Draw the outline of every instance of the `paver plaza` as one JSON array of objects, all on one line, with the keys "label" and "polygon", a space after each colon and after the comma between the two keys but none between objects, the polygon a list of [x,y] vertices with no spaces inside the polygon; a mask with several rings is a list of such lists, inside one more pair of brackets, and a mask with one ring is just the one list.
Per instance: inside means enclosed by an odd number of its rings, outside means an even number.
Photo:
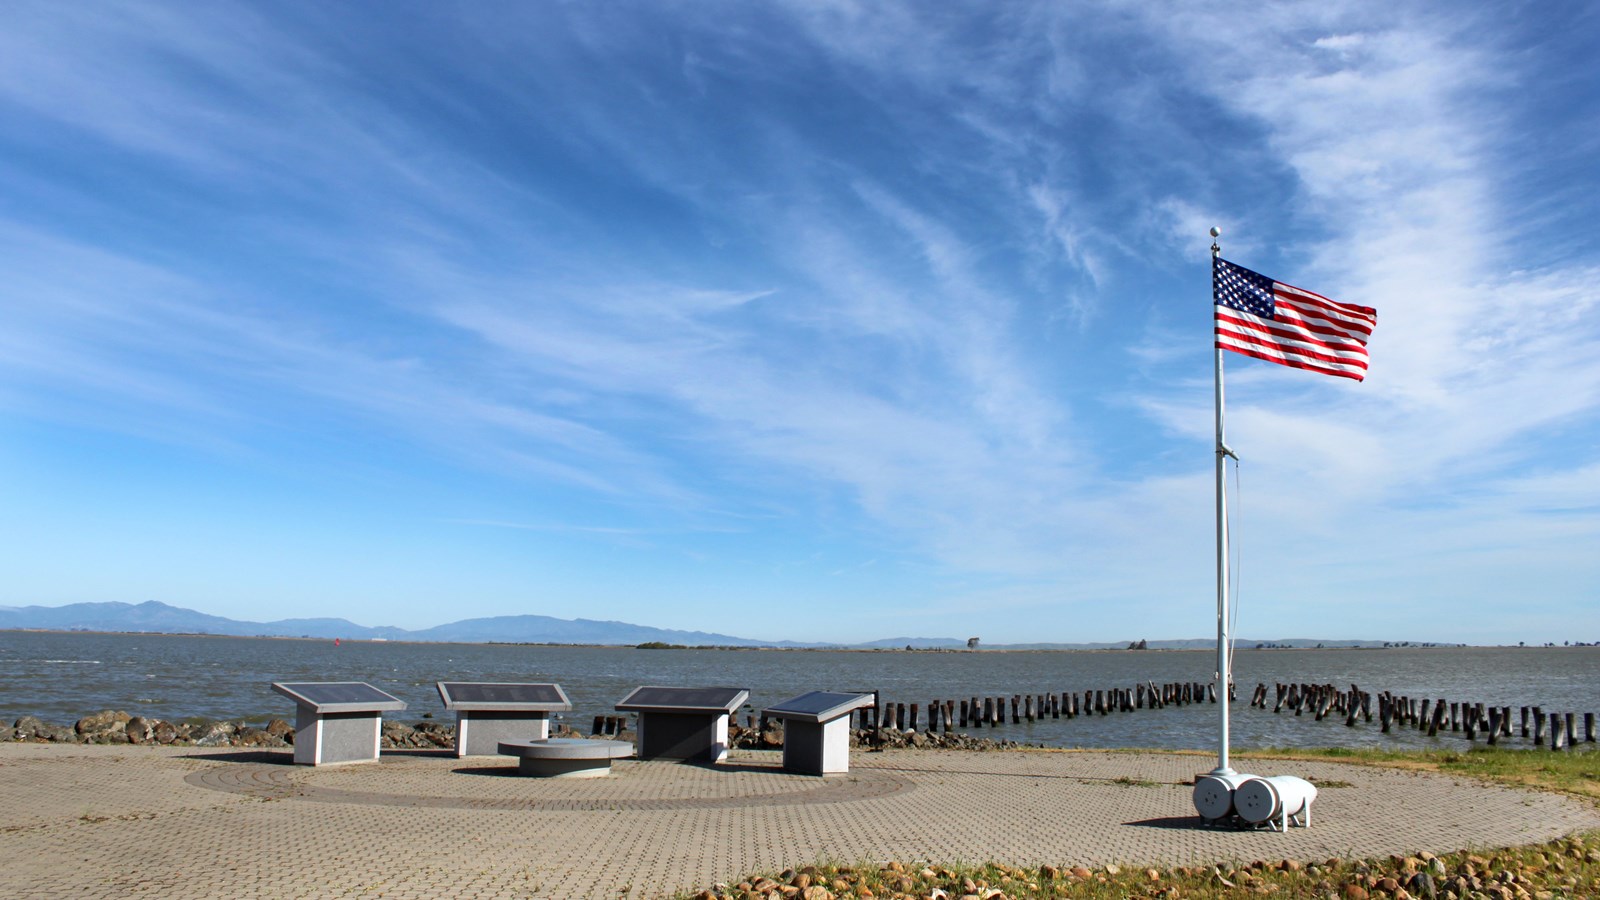
[{"label": "paver plaza", "polygon": [[1208,757],[1149,753],[896,751],[854,753],[850,774],[821,777],[783,773],[776,752],[736,751],[720,766],[620,759],[607,779],[516,778],[516,761],[390,751],[377,763],[327,768],[293,766],[288,751],[250,752],[169,747],[0,744],[0,858],[6,859],[7,887],[18,897],[229,896],[294,897],[649,897],[812,861],[1004,861],[1017,864],[1192,863],[1224,859],[1321,858],[1525,843],[1600,826],[1600,811],[1578,800],[1425,774],[1325,763],[1251,762],[1263,774],[1293,773],[1324,782],[1313,827],[1280,834],[1197,829],[1187,781],[1210,763]]}]

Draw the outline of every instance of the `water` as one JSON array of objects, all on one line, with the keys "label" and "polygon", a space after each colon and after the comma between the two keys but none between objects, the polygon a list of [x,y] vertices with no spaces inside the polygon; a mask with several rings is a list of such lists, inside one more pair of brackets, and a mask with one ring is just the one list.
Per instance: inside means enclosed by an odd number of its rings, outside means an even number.
[{"label": "water", "polygon": [[[269,690],[272,681],[367,681],[407,701],[409,710],[390,716],[414,723],[426,713],[447,721],[434,681],[552,681],[562,684],[575,705],[567,720],[582,730],[638,684],[743,686],[752,690],[747,714],[807,690],[880,690],[883,699],[926,705],[930,700],[1131,687],[1137,682],[1210,681],[1216,664],[1213,651],[903,652],[696,650],[361,642],[196,636],[0,632],[0,722],[31,714],[62,725],[104,708],[173,721],[189,718],[262,720],[293,717],[293,703]],[[1580,713],[1600,711],[1600,648],[1463,648],[1362,650],[1239,650],[1233,663],[1239,696],[1231,719],[1235,748],[1270,746],[1467,746],[1460,734],[1432,739],[1406,728],[1382,736],[1376,722],[1346,729],[1342,717],[1324,719],[1249,709],[1245,704],[1257,682],[1358,683],[1364,690]],[[1206,704],[980,729],[975,734],[1061,746],[1214,749],[1219,708]]]}]

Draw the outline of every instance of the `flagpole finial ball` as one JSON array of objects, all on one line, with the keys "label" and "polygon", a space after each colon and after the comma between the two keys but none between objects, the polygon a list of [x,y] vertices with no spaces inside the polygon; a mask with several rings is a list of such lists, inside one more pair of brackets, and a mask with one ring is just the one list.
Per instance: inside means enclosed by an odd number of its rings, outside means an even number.
[{"label": "flagpole finial ball", "polygon": [[1210,235],[1214,238],[1220,237],[1221,232],[1221,228],[1214,226],[1210,230]]}]

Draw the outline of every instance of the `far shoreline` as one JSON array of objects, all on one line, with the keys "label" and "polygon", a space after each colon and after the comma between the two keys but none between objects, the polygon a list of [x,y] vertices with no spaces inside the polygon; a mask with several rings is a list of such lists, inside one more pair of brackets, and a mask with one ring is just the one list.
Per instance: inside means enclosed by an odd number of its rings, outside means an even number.
[{"label": "far shoreline", "polygon": [[[534,641],[436,641],[399,638],[325,637],[304,635],[222,634],[209,632],[138,631],[43,628],[0,628],[0,633],[19,633],[129,637],[169,637],[292,641],[320,643],[383,644],[429,646],[497,646],[593,649],[676,650],[703,651],[822,652],[889,654],[997,654],[1056,653],[1089,654],[1216,653],[1214,646],[1144,648],[1077,646],[1044,647],[1003,645],[973,648],[934,647],[790,646],[762,645],[661,645],[658,641],[642,644]],[[1499,649],[1522,650],[1562,650],[1595,649],[1597,644],[1548,645],[1411,643],[1404,642],[1387,646],[1352,646],[1341,642],[1319,646],[1255,646],[1249,645],[1236,645],[1234,652],[1428,650],[1433,651]]]}]

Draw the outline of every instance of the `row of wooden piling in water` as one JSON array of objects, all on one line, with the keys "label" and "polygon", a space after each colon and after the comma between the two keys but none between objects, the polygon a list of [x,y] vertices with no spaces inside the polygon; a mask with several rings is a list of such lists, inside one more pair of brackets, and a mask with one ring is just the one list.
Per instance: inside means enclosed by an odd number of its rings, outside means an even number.
[{"label": "row of wooden piling in water", "polygon": [[[1376,696],[1380,729],[1386,734],[1397,728],[1411,728],[1435,738],[1441,732],[1460,733],[1473,742],[1481,731],[1488,745],[1497,745],[1502,738],[1520,737],[1541,748],[1545,743],[1548,722],[1550,750],[1569,748],[1579,741],[1576,712],[1547,713],[1539,706],[1520,706],[1520,729],[1513,729],[1513,707],[1391,694],[1385,690]],[[1345,716],[1346,727],[1353,727],[1358,718],[1371,723],[1374,696],[1353,684],[1347,692],[1331,684],[1277,684],[1273,712],[1280,713],[1287,707],[1297,716],[1310,710],[1318,721],[1331,714]],[[1595,712],[1583,713],[1584,743],[1596,742]],[[1249,705],[1265,710],[1268,692],[1266,685],[1259,683]]]},{"label": "row of wooden piling in water", "polygon": [[955,699],[935,700],[927,704],[878,701],[876,691],[874,704],[856,711],[854,726],[863,729],[888,728],[903,731],[920,731],[923,712],[927,714],[927,730],[949,732],[955,729],[977,729],[1003,726],[1008,720],[1012,724],[1031,723],[1046,719],[1071,719],[1082,716],[1187,705],[1199,702],[1216,702],[1216,685],[1199,682],[1176,682],[1161,684],[1146,681],[1133,687],[1061,692],[982,696]]},{"label": "row of wooden piling in water", "polygon": [[[1347,691],[1332,684],[1276,683],[1272,689],[1258,682],[1247,706],[1266,710],[1271,695],[1273,713],[1311,714],[1317,721],[1340,716],[1348,728],[1378,720],[1382,734],[1410,728],[1436,738],[1441,732],[1461,735],[1474,742],[1481,733],[1490,746],[1518,736],[1534,746],[1553,749],[1570,748],[1579,741],[1578,713],[1548,713],[1538,706],[1520,706],[1520,728],[1514,726],[1513,707],[1399,695],[1386,691],[1373,694],[1352,683]],[[855,712],[851,726],[862,729],[891,729],[906,732],[949,732],[1065,718],[1217,702],[1216,684],[1201,682],[1143,683],[1127,688],[1003,695],[934,700],[926,704],[885,701],[874,691],[874,703]],[[1596,742],[1595,712],[1582,713],[1583,742]],[[1229,689],[1237,703],[1237,684]]]}]

